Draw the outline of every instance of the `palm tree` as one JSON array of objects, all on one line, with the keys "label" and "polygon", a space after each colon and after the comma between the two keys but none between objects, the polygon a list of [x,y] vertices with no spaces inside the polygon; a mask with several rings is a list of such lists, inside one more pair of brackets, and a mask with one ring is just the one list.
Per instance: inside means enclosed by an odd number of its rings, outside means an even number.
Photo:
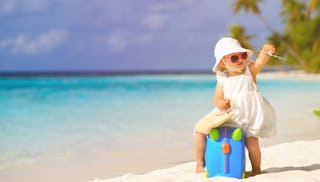
[{"label": "palm tree", "polygon": [[236,14],[240,12],[242,10],[245,12],[251,13],[259,17],[261,21],[264,25],[269,31],[274,32],[274,31],[271,26],[270,26],[266,20],[262,15],[260,9],[258,5],[263,0],[235,0],[233,4],[233,13]]},{"label": "palm tree", "polygon": [[256,15],[261,15],[260,10],[258,6],[258,3],[262,1],[263,0],[236,0],[233,5],[233,12],[236,14],[241,10],[243,9],[245,12],[251,12]]},{"label": "palm tree", "polygon": [[232,25],[229,29],[230,32],[232,36],[233,37],[237,39],[243,47],[250,49],[253,49],[253,46],[250,44],[250,40],[255,36],[251,35],[247,35],[245,32],[245,30],[242,26],[238,25]]},{"label": "palm tree", "polygon": [[318,0],[310,0],[310,2],[308,6],[307,13],[307,17],[311,18],[312,16],[312,12],[313,12],[320,8],[320,1]]},{"label": "palm tree", "polygon": [[[298,1],[300,0],[282,0],[282,4],[283,8],[280,15],[284,17],[285,27],[284,32],[277,32],[271,27],[261,14],[258,4],[262,2],[262,0],[235,0],[233,4],[233,11],[235,15],[241,10],[258,16],[267,29],[270,31],[271,35],[268,39],[281,48],[281,53],[287,54],[288,58],[288,63],[302,68],[307,72],[320,72],[320,17],[319,13],[320,9],[320,0]],[[230,30],[236,38],[243,39],[241,43],[246,44],[252,37],[246,38],[244,29],[239,24],[238,27],[231,27]]]},{"label": "palm tree", "polygon": [[281,14],[286,17],[286,25],[285,33],[288,37],[287,41],[290,45],[290,50],[296,50],[293,52],[299,52],[296,55],[290,54],[296,61],[297,59],[299,64],[306,72],[320,72],[320,58],[319,54],[320,48],[319,49],[320,39],[320,17],[318,12],[320,7],[320,3],[319,0],[310,0],[309,3],[295,0],[283,0],[282,3],[284,8]]},{"label": "palm tree", "polygon": [[318,110],[314,110],[313,113],[320,118],[320,109]]}]

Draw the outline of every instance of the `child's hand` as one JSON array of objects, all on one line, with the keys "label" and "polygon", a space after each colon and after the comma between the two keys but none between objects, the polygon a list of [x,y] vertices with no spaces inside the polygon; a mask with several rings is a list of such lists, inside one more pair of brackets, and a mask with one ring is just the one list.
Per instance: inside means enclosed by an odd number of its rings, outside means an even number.
[{"label": "child's hand", "polygon": [[220,102],[219,107],[217,107],[221,110],[227,110],[231,108],[231,106],[230,99],[222,99]]},{"label": "child's hand", "polygon": [[264,44],[262,48],[262,53],[269,56],[273,55],[277,52],[276,51],[275,47],[271,44]]},{"label": "child's hand", "polygon": [[271,44],[264,44],[262,47],[262,48],[257,59],[252,67],[250,68],[252,73],[253,73],[254,80],[256,79],[256,75],[262,70],[264,66],[269,60],[270,56],[274,55],[276,52],[276,51],[275,47]]}]

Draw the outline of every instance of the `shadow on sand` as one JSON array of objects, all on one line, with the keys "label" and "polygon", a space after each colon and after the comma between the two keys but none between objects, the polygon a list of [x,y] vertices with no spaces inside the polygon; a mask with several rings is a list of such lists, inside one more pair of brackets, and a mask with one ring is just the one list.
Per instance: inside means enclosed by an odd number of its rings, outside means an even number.
[{"label": "shadow on sand", "polygon": [[[305,171],[311,171],[320,169],[320,164],[313,164],[309,166],[293,167],[294,166],[281,167],[276,167],[265,169],[263,170],[261,174],[276,173],[278,173],[288,171],[302,170]],[[245,175],[246,177],[244,178],[254,177],[251,175],[251,171],[246,171]]]},{"label": "shadow on sand", "polygon": [[275,173],[287,171],[300,170],[307,171],[311,171],[320,169],[320,164],[314,164],[307,166],[295,167],[291,166],[283,167],[277,167],[269,168],[264,170],[263,169],[264,173]]}]

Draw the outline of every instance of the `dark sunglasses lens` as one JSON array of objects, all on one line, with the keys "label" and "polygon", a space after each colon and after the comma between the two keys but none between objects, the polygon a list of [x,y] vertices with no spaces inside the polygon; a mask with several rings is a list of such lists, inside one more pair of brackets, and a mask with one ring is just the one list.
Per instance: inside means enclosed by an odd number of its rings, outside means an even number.
[{"label": "dark sunglasses lens", "polygon": [[241,58],[243,59],[247,59],[248,55],[248,54],[249,53],[245,52],[241,54]]},{"label": "dark sunglasses lens", "polygon": [[233,55],[232,57],[231,55],[231,62],[237,62],[239,58],[237,55]]}]

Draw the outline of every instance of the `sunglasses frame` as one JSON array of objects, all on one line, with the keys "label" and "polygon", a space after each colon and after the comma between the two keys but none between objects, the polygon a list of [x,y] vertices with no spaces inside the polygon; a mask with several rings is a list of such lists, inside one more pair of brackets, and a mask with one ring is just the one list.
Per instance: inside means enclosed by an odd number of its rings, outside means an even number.
[{"label": "sunglasses frame", "polygon": [[234,54],[230,57],[228,59],[233,63],[237,63],[240,59],[241,57],[242,60],[246,60],[248,57],[248,53],[246,52],[239,52],[241,53]]}]

